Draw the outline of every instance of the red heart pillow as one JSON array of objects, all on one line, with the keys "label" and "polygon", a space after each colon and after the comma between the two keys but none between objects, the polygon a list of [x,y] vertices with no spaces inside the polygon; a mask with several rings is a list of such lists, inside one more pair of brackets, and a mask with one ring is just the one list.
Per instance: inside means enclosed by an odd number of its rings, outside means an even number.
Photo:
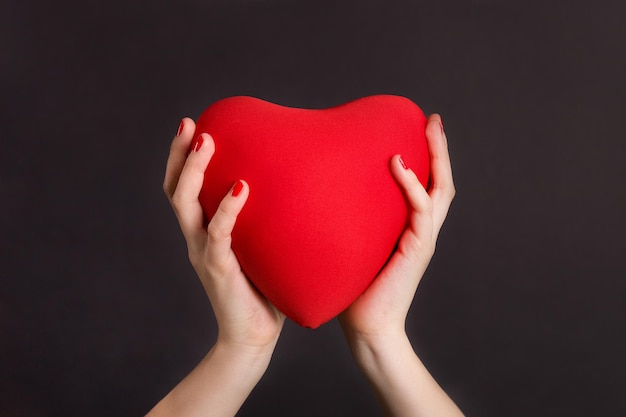
[{"label": "red heart pillow", "polygon": [[429,156],[424,134],[426,119],[419,107],[405,97],[380,95],[362,98],[336,107],[314,110],[284,107],[255,98],[242,96],[223,99],[209,106],[197,121],[196,135],[207,131],[215,140],[215,153],[206,170],[200,201],[208,218],[212,217],[222,199],[236,180],[243,179],[250,184],[250,196],[237,221],[232,237],[232,246],[243,270],[259,291],[283,313],[301,326],[314,328],[334,317],[350,305],[368,286],[389,258],[407,221],[408,208],[401,190],[392,177],[389,168],[390,157],[399,153],[426,186],[429,175]]}]

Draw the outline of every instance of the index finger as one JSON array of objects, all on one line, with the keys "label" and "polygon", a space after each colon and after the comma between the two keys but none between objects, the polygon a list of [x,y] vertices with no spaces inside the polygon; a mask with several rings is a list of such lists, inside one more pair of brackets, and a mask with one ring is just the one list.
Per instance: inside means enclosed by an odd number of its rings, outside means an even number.
[{"label": "index finger", "polygon": [[182,171],[186,161],[193,135],[195,131],[195,122],[190,118],[186,117],[181,120],[179,130],[172,142],[166,166],[165,176],[163,186],[164,191],[170,202],[176,189]]}]

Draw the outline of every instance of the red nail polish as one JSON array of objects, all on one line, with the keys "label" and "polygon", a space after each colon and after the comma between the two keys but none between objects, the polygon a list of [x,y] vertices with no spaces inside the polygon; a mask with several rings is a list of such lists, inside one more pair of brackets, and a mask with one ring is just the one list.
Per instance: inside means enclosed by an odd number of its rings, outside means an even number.
[{"label": "red nail polish", "polygon": [[243,188],[243,183],[239,180],[238,180],[233,187],[231,195],[234,197],[236,197],[239,195]]},{"label": "red nail polish", "polygon": [[180,135],[182,132],[184,128],[184,120],[180,120],[182,121],[180,122],[176,136],[180,136]]},{"label": "red nail polish", "polygon": [[192,145],[192,148],[194,152],[198,152],[201,147],[203,143],[203,139],[202,135],[199,135],[196,139]]},{"label": "red nail polish", "polygon": [[405,170],[408,169],[408,168],[402,158],[401,156],[399,159],[399,161],[401,165]]}]

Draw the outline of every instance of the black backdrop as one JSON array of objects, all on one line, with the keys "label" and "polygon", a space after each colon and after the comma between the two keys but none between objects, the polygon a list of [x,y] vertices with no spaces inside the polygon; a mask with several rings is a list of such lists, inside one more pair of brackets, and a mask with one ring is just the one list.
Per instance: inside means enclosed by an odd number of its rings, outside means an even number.
[{"label": "black backdrop", "polygon": [[[103,416],[142,415],[187,373],[209,349],[215,337],[215,322],[203,291],[187,261],[184,241],[160,187],[170,141],[182,116],[197,117],[207,104],[225,96],[245,94],[292,106],[325,107],[369,94],[390,93],[409,96],[428,113],[441,112],[449,139],[458,194],[440,238],[439,248],[416,297],[407,326],[416,348],[436,378],[469,416],[624,416],[626,266],[623,254],[626,105],[626,2],[463,0],[421,1],[339,0],[26,1],[2,0],[0,16],[1,113],[0,254],[0,416]],[[336,321],[312,331],[287,323],[270,368],[241,411],[240,416],[381,416],[372,393],[353,363]]]}]

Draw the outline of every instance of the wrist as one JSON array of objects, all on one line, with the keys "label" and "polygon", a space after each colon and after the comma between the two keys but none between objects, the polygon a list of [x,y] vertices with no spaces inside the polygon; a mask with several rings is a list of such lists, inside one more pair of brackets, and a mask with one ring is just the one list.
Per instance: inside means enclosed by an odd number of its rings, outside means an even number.
[{"label": "wrist", "polygon": [[219,336],[212,350],[219,356],[234,362],[257,369],[265,370],[269,364],[277,341],[263,345],[253,345],[232,341],[220,339]]},{"label": "wrist", "polygon": [[378,333],[358,333],[346,331],[346,337],[353,356],[358,365],[365,371],[378,367],[383,362],[388,358],[395,356],[402,351],[408,351],[413,352],[409,339],[404,329],[396,329]]},{"label": "wrist", "polygon": [[188,416],[205,415],[218,416],[235,415],[245,400],[260,380],[268,367],[273,350],[268,348],[264,349],[253,348],[244,345],[228,343],[218,340],[208,353],[192,372],[182,381],[164,398],[158,403],[149,415],[162,416]]},{"label": "wrist", "polygon": [[351,347],[353,355],[358,365],[374,389],[386,415],[395,416],[459,416],[463,415],[437,383],[430,374],[416,354],[405,332],[401,331],[366,335],[352,340]]}]

